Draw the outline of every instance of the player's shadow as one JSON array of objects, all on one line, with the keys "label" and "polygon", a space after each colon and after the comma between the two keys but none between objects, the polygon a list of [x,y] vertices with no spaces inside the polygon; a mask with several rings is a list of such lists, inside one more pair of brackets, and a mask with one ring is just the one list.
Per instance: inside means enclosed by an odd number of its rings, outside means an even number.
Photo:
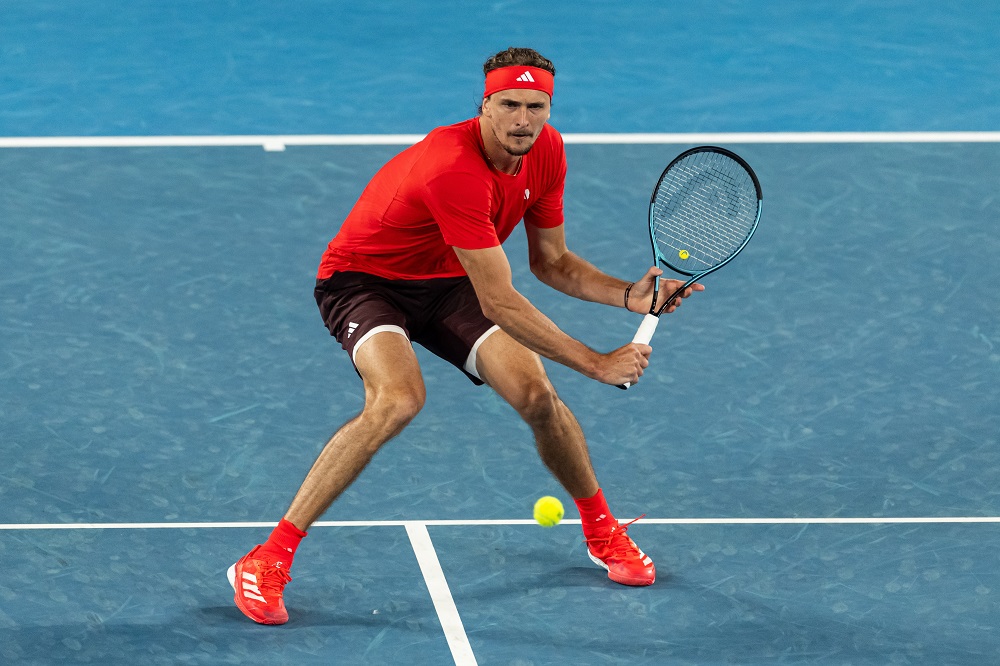
[{"label": "player's shadow", "polygon": [[347,663],[393,663],[383,658],[400,653],[403,645],[427,644],[428,651],[442,649],[440,629],[432,609],[415,608],[410,612],[373,614],[369,611],[349,608],[350,600],[346,598],[343,610],[329,610],[310,607],[308,601],[290,609],[290,623],[280,626],[258,625],[246,617],[233,605],[210,606],[191,610],[181,615],[172,613],[151,618],[136,617],[117,623],[68,622],[41,626],[10,626],[0,629],[0,664],[31,664],[98,663],[106,665],[173,664],[267,663],[267,655],[282,655],[292,663],[306,663],[326,655],[347,654],[368,655],[368,661]]},{"label": "player's shadow", "polygon": [[[290,625],[296,627],[339,627],[362,626],[369,627],[379,624],[386,624],[390,622],[382,622],[378,616],[370,616],[369,612],[363,611],[353,612],[347,607],[343,610],[326,610],[310,606],[308,600],[301,600],[288,608]],[[204,624],[213,625],[236,623],[252,626],[257,624],[248,618],[233,604],[228,606],[207,607],[199,610],[196,615],[201,617]],[[345,599],[345,606],[350,600]]]}]

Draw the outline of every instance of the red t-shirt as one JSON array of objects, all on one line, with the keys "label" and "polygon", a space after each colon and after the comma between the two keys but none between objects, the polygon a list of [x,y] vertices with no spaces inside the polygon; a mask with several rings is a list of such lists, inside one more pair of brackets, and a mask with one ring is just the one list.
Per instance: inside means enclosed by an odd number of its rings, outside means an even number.
[{"label": "red t-shirt", "polygon": [[521,219],[537,227],[550,228],[563,224],[563,194],[567,163],[561,135],[547,123],[515,175],[504,174],[490,165],[483,145],[478,117],[457,124],[434,129],[422,140],[394,157],[373,177],[324,254],[317,275],[322,280],[339,271],[358,271],[393,279],[423,279],[466,275],[452,248],[480,249],[498,246],[508,237]]}]

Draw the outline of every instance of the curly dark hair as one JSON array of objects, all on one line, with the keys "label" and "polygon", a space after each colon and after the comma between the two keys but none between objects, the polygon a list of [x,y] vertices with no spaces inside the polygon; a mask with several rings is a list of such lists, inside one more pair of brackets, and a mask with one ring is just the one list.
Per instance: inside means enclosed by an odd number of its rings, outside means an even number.
[{"label": "curly dark hair", "polygon": [[535,50],[529,48],[511,47],[494,55],[487,59],[483,66],[484,75],[497,68],[519,65],[535,67],[550,72],[553,76],[557,72],[551,61],[545,58]]}]

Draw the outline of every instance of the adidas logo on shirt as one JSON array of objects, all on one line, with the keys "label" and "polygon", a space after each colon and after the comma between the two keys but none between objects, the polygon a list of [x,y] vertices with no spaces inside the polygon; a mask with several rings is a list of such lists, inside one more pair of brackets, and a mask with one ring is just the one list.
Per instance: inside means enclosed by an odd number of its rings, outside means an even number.
[{"label": "adidas logo on shirt", "polygon": [[531,75],[529,71],[525,71],[521,76],[517,77],[516,81],[523,82],[534,82],[535,80]]}]

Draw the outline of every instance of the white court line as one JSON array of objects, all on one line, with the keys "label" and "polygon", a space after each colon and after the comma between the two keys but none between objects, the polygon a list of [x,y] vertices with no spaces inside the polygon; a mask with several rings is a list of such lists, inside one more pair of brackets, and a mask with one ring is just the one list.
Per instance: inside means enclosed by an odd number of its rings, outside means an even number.
[{"label": "white court line", "polygon": [[[668,525],[767,525],[802,524],[1000,524],[1000,516],[947,516],[943,517],[786,517],[732,518],[642,518],[640,523]],[[0,530],[14,531],[23,530],[125,529],[215,529],[238,528],[274,528],[278,522],[178,522],[114,523],[22,523],[0,524]],[[411,526],[495,526],[536,525],[533,519],[491,519],[487,520],[446,520],[318,521],[311,527],[405,527],[409,530]],[[561,524],[580,524],[580,519],[564,519]],[[629,519],[618,517],[623,522]]]},{"label": "white court line", "polygon": [[477,666],[476,660],[435,550],[425,525],[418,523],[407,523],[406,530],[444,632],[456,666]]},{"label": "white court line", "polygon": [[724,143],[765,144],[804,143],[978,143],[1000,142],[1000,132],[774,132],[744,133],[684,133],[670,134],[666,133],[634,134],[590,134],[584,133],[564,135],[565,143],[588,144],[699,144]]},{"label": "white court line", "polygon": [[[936,132],[749,132],[727,133],[567,133],[562,135],[566,144],[604,144],[615,145],[638,144],[775,144],[798,143],[816,144],[827,143],[1000,143],[1000,131],[941,131]],[[288,146],[346,146],[411,145],[423,138],[423,134],[360,134],[356,135],[260,135],[176,136],[0,137],[0,148],[117,148],[140,147],[222,147],[255,146],[270,151],[282,151]]]}]

